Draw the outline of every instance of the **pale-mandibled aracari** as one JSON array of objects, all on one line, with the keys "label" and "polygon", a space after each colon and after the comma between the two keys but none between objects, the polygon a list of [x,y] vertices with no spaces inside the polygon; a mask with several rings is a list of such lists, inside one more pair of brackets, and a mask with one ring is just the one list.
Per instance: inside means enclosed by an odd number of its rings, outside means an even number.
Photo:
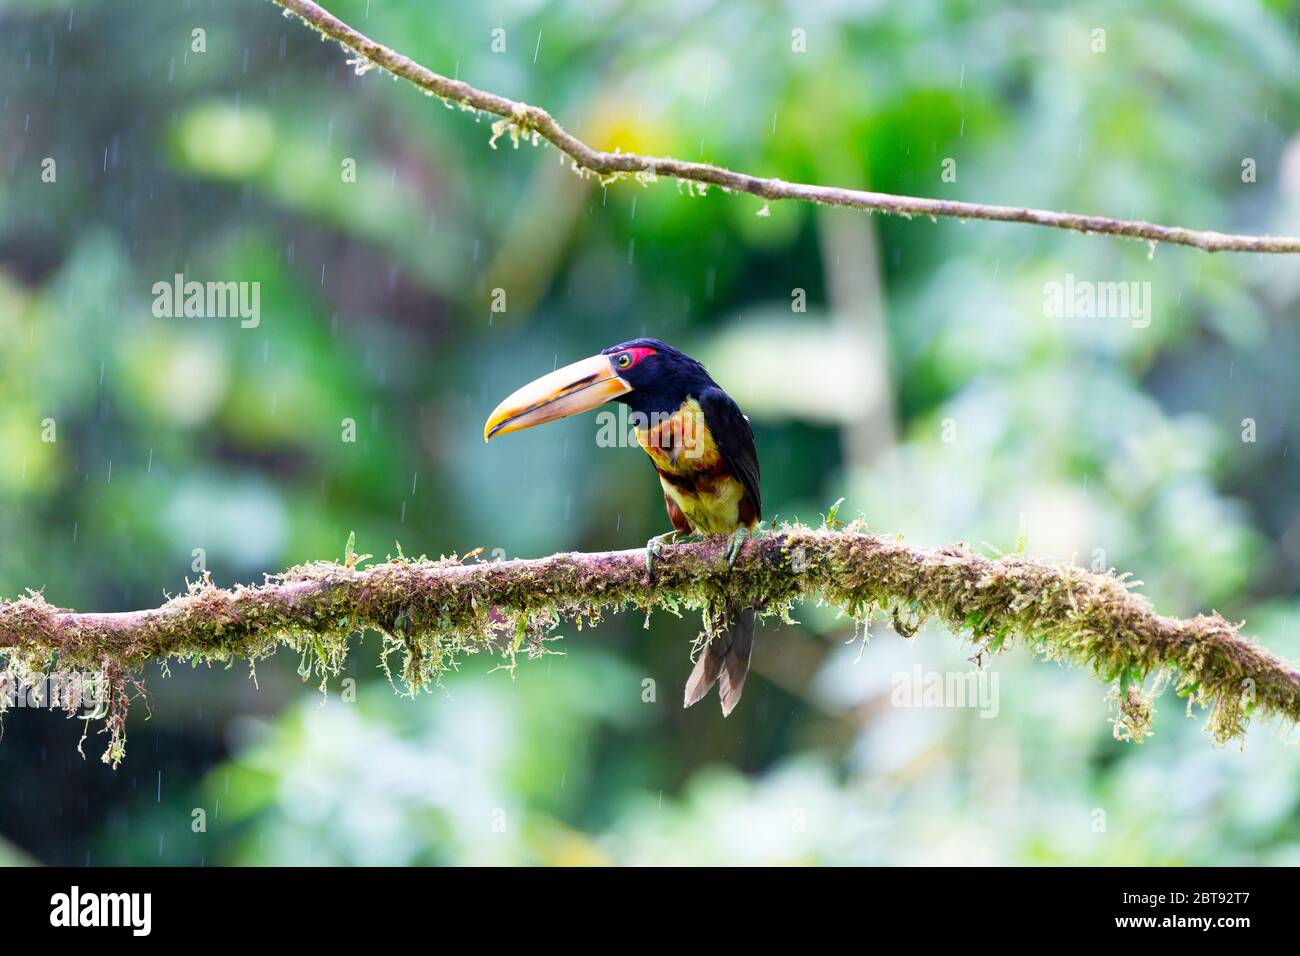
[{"label": "pale-mandibled aracari", "polygon": [[[715,383],[700,363],[659,340],[640,338],[606,349],[601,353],[551,372],[514,392],[496,407],[485,424],[484,440],[586,411],[613,400],[629,405],[638,442],[651,459],[659,475],[666,506],[674,531],[651,539],[647,546],[647,563],[653,572],[653,560],[661,545],[684,533],[732,535],[726,558],[733,564],[746,536],[757,527],[761,517],[759,466],[750,424],[733,399]],[[685,688],[684,706],[692,706],[718,682],[723,713],[728,716],[740,699],[750,662],[755,626],[755,610],[727,605],[727,632],[715,635],[702,651]]]}]

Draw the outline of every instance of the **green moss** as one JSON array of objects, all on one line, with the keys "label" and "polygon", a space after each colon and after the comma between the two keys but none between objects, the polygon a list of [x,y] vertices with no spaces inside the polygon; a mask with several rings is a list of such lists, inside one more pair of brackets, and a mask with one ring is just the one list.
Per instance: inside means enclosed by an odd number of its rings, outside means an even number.
[{"label": "green moss", "polygon": [[1300,716],[1300,675],[1216,615],[1181,621],[1161,617],[1118,576],[1039,562],[1014,553],[991,560],[961,545],[931,551],[869,533],[857,521],[842,529],[787,524],[748,542],[733,570],[724,561],[725,538],[664,548],[650,583],[640,551],[590,555],[562,554],[534,561],[484,562],[395,558],[360,570],[364,557],[347,547],[342,561],[298,565],[254,587],[217,588],[206,577],[157,610],[125,615],[75,614],[50,606],[39,593],[0,606],[0,676],[27,684],[53,669],[90,672],[108,688],[102,722],[110,740],[103,759],[116,765],[124,754],[126,708],[142,691],[138,676],[147,660],[233,665],[236,660],[256,661],[285,647],[300,656],[300,675],[325,689],[344,667],[352,637],[368,631],[380,634],[388,674],[398,691],[412,696],[436,684],[468,654],[491,653],[512,674],[519,658],[544,655],[565,620],[581,630],[599,624],[605,613],[636,609],[648,622],[654,611],[703,615],[702,641],[723,627],[727,606],[756,607],[760,616],[789,621],[794,602],[812,599],[837,607],[863,629],[880,612],[907,638],[932,618],[973,645],[977,655],[1004,653],[1018,641],[1044,658],[1089,668],[1111,687],[1116,737],[1139,742],[1149,733],[1155,698],[1169,682],[1192,704],[1212,707],[1207,726],[1219,744],[1242,736],[1255,709],[1294,721]]}]

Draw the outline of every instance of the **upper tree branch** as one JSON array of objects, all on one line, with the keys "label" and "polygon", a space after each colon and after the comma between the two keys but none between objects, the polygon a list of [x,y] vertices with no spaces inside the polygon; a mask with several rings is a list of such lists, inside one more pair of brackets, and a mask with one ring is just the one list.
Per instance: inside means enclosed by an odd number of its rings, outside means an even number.
[{"label": "upper tree branch", "polygon": [[559,554],[535,560],[484,562],[391,560],[362,570],[328,561],[298,566],[260,586],[215,587],[205,581],[157,609],[118,613],[82,613],[53,607],[38,595],[0,605],[0,659],[21,677],[81,667],[95,670],[120,683],[147,661],[175,655],[200,660],[258,659],[284,644],[298,649],[323,678],[338,672],[353,634],[368,628],[382,632],[387,649],[404,655],[403,677],[412,690],[437,677],[461,652],[539,650],[552,628],[564,618],[592,624],[604,611],[717,607],[725,597],[782,616],[793,601],[812,597],[838,606],[860,623],[882,613],[908,636],[929,616],[976,643],[980,653],[997,653],[1018,639],[1046,657],[1089,667],[1118,691],[1117,735],[1140,738],[1147,732],[1154,694],[1170,682],[1193,700],[1213,707],[1209,726],[1219,741],[1242,735],[1252,710],[1300,721],[1300,673],[1217,615],[1180,619],[1161,616],[1118,577],[1011,555],[993,560],[957,546],[932,551],[850,528],[838,531],[791,526],[747,543],[733,570],[726,569],[721,542],[713,539],[666,548],[650,581],[642,550]]},{"label": "upper tree branch", "polygon": [[925,198],[807,184],[757,177],[705,163],[686,162],[672,158],[597,151],[564,129],[546,110],[478,89],[465,82],[448,78],[369,38],[310,0],[273,0],[317,30],[355,52],[364,64],[374,64],[432,94],[499,116],[515,136],[537,134],[571,157],[577,166],[604,176],[627,174],[665,176],[751,194],[769,200],[801,200],[819,204],[880,211],[910,217],[915,215],[1023,223],[1088,233],[1101,233],[1195,247],[1205,251],[1232,251],[1262,253],[1300,253],[1300,237],[1242,235],[1047,210]]}]

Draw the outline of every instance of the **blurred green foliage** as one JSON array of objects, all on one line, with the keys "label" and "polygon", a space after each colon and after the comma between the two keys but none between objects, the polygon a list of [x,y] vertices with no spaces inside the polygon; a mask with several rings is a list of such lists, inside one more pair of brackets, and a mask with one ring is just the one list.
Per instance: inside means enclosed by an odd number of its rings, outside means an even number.
[{"label": "blurred green foliage", "polygon": [[[55,604],[104,610],[152,606],[196,576],[196,548],[218,584],[249,581],[298,561],[336,556],[353,529],[359,550],[520,555],[635,545],[667,527],[655,479],[637,450],[598,448],[590,415],[484,447],[479,428],[495,401],[532,376],[634,335],[656,335],[699,355],[754,418],[769,515],[813,519],[832,502],[912,541],[1012,548],[1023,520],[1030,552],[1132,571],[1163,611],[1238,616],[1272,649],[1295,656],[1300,515],[1295,374],[1300,286],[1295,258],[1222,256],[1010,225],[899,220],[775,203],[764,217],[750,197],[578,179],[549,147],[488,148],[490,124],[377,74],[357,77],[341,52],[261,0],[115,3],[3,0],[0,28],[0,595],[40,587]],[[127,863],[1300,863],[1300,769],[1270,728],[1257,727],[1245,752],[1214,750],[1174,697],[1161,699],[1155,737],[1138,747],[1113,741],[1099,684],[1014,653],[995,659],[999,712],[892,706],[900,674],[969,671],[968,651],[943,633],[904,642],[878,623],[865,650],[831,611],[807,607],[798,626],[764,631],[744,705],[724,724],[712,700],[686,713],[677,704],[696,621],[625,616],[590,632],[564,627],[563,654],[520,668],[515,682],[478,657],[431,695],[408,701],[391,692],[368,640],[326,703],[280,659],[258,669],[150,675],[151,702],[133,713],[129,759],[117,774],[76,755],[80,723],[11,711],[1,746],[0,861]],[[1255,232],[1300,233],[1300,50],[1294,4],[1232,0],[989,4],[698,3],[338,0],[329,9],[417,60],[496,92],[542,105],[593,145],[704,160],[782,178]],[[260,282],[261,323],[154,317],[151,287],[180,273],[191,279]],[[1152,283],[1151,323],[1046,316],[1044,285],[1065,278]]]}]

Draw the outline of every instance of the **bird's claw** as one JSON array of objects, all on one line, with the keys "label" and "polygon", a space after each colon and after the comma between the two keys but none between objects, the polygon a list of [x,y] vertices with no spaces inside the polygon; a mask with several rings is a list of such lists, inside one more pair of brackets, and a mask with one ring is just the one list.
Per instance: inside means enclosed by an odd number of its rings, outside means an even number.
[{"label": "bird's claw", "polygon": [[726,558],[728,569],[732,568],[739,556],[746,538],[751,537],[751,532],[746,527],[741,527],[735,530],[730,537],[729,543],[726,552]]},{"label": "bird's claw", "polygon": [[673,545],[690,543],[701,540],[702,536],[697,531],[685,532],[676,530],[650,538],[646,546],[646,565],[648,575],[653,579],[654,571],[654,561],[661,552],[664,546],[669,544]]},{"label": "bird's claw", "polygon": [[654,575],[654,561],[661,552],[664,545],[674,543],[678,535],[678,531],[673,531],[650,538],[647,542],[645,552],[645,557],[647,573],[651,579]]}]

